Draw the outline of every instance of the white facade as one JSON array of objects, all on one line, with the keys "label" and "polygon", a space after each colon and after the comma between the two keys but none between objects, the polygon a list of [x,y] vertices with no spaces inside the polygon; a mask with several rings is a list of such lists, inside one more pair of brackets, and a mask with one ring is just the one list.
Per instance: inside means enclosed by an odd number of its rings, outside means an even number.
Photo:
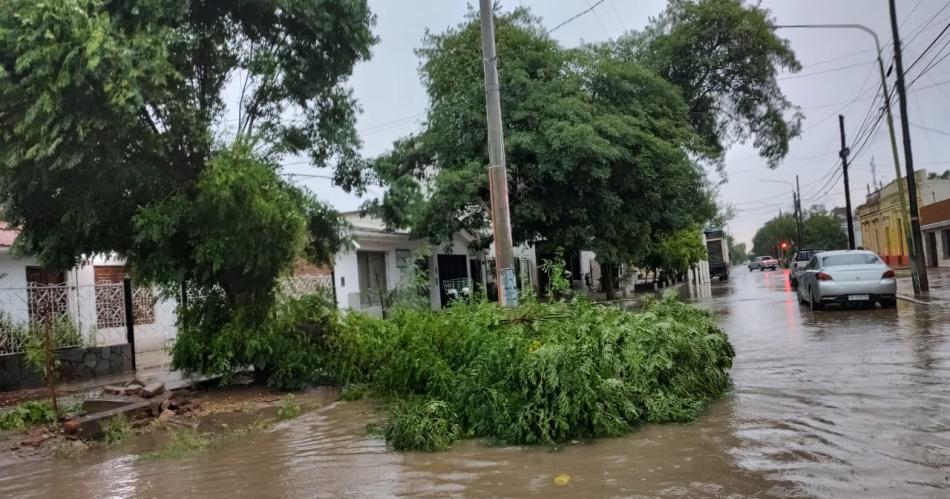
[{"label": "white facade", "polygon": [[[474,282],[484,282],[484,275],[472,275],[472,260],[481,261],[481,255],[470,252],[467,246],[472,239],[461,233],[455,235],[451,243],[443,245],[432,245],[427,241],[411,239],[407,231],[387,231],[381,220],[370,216],[362,216],[358,213],[343,214],[353,228],[354,248],[336,254],[333,269],[334,286],[338,308],[358,310],[381,316],[384,309],[380,302],[385,302],[387,293],[397,288],[411,286],[410,280],[416,273],[416,261],[422,257],[426,258],[426,267],[428,272],[430,305],[433,310],[442,309],[444,299],[443,288],[452,286],[455,280],[466,279],[470,291],[474,291]],[[368,261],[381,261],[385,277],[376,276],[374,282],[361,284],[361,278],[366,279],[370,271],[364,267],[377,265]],[[454,269],[440,268],[440,256],[450,256],[456,265]],[[464,269],[460,259],[464,257]],[[451,282],[445,283],[451,277]]]},{"label": "white facade", "polygon": [[[127,336],[123,307],[97,305],[97,300],[118,299],[121,305],[122,284],[104,285],[95,281],[95,268],[99,266],[124,266],[124,260],[111,256],[98,256],[81,265],[62,273],[66,283],[61,286],[42,286],[32,291],[28,290],[27,272],[30,267],[42,268],[34,257],[19,257],[12,254],[9,247],[0,247],[0,309],[14,322],[25,323],[30,321],[30,293],[48,293],[43,302],[54,302],[60,304],[83,336],[84,344],[91,346],[105,346],[127,343]],[[176,301],[162,298],[147,289],[136,289],[136,297],[152,304],[135,326],[135,348],[137,353],[161,353],[150,360],[148,356],[137,359],[138,368],[167,362],[167,354],[177,334],[176,321]],[[98,316],[106,310],[110,315],[107,320]],[[36,298],[35,294],[32,300],[35,306]]]}]

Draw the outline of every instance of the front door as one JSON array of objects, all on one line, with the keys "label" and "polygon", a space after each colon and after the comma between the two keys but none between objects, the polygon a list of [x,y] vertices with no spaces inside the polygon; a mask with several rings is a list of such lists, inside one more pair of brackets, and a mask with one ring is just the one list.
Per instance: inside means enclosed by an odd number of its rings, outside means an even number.
[{"label": "front door", "polygon": [[451,255],[439,254],[437,258],[439,277],[439,288],[441,305],[444,309],[449,303],[449,298],[446,289],[445,283],[457,279],[468,278],[467,259],[466,255]]},{"label": "front door", "polygon": [[928,232],[927,235],[927,265],[933,267],[938,266],[937,259],[937,249],[936,232]]},{"label": "front door", "polygon": [[387,282],[385,259],[385,252],[377,251],[357,251],[358,280],[360,295],[360,304],[363,306],[380,306],[384,296],[388,289]]}]

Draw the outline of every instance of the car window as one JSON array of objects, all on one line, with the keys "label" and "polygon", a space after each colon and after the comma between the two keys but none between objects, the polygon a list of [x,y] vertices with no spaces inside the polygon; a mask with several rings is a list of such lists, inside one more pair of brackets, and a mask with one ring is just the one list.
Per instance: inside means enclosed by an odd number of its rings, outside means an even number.
[{"label": "car window", "polygon": [[821,263],[826,267],[840,267],[848,265],[871,265],[877,263],[881,263],[881,259],[869,253],[852,253],[844,255],[836,255],[826,256]]},{"label": "car window", "polygon": [[810,261],[811,257],[813,256],[813,252],[811,251],[801,251],[796,254],[795,260],[805,262]]},{"label": "car window", "polygon": [[818,260],[817,255],[810,260],[808,264],[805,268],[807,270],[813,270],[817,268],[818,266]]}]

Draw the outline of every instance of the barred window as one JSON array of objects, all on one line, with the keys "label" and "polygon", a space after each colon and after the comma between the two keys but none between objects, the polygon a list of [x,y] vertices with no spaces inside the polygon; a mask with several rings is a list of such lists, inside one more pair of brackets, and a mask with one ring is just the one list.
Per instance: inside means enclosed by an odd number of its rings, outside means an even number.
[{"label": "barred window", "polygon": [[[122,280],[129,273],[126,266],[94,266],[97,321],[97,327],[101,328],[120,327],[125,326],[124,295]],[[132,293],[133,325],[151,324],[155,323],[155,305],[157,300],[150,288],[135,288]]]}]

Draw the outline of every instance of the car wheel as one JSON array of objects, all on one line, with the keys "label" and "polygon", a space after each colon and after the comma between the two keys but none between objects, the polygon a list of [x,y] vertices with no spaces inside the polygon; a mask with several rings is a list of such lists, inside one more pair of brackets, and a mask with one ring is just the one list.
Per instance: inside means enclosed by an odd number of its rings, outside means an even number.
[{"label": "car wheel", "polygon": [[790,285],[793,288],[791,289],[796,289],[798,288],[798,284],[797,280],[793,279],[789,279]]},{"label": "car wheel", "polygon": [[813,292],[810,292],[810,298],[809,302],[811,310],[813,311],[817,311],[822,309],[823,308],[823,304],[818,300],[816,298]]}]

